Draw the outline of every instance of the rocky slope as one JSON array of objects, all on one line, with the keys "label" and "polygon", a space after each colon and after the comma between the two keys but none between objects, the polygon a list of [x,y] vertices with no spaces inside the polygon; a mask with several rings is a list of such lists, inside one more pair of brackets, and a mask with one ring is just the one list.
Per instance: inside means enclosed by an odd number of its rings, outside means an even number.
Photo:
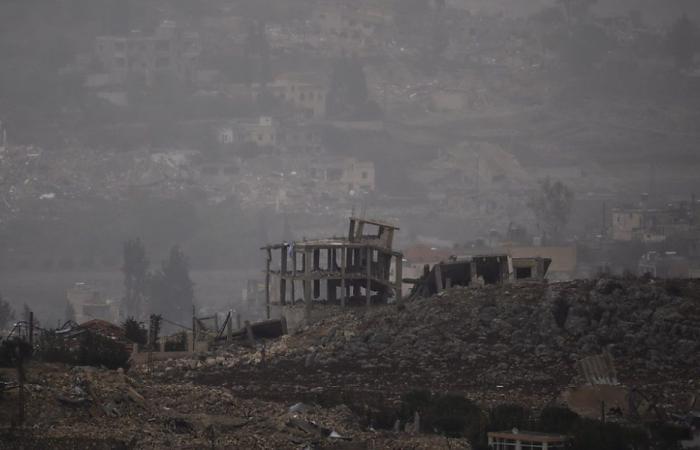
[{"label": "rocky slope", "polygon": [[272,398],[309,395],[339,402],[350,396],[366,401],[395,400],[403,393],[416,388],[461,392],[483,402],[518,401],[533,406],[549,403],[566,387],[584,382],[576,372],[576,361],[606,351],[613,357],[620,381],[654,395],[663,404],[680,407],[698,388],[700,369],[700,281],[613,280],[603,279],[552,284],[528,284],[447,291],[433,298],[410,301],[403,306],[388,306],[368,311],[358,309],[317,323],[297,334],[267,345],[264,351],[229,354],[201,370],[189,371],[188,375],[204,383],[225,383],[242,394]]}]

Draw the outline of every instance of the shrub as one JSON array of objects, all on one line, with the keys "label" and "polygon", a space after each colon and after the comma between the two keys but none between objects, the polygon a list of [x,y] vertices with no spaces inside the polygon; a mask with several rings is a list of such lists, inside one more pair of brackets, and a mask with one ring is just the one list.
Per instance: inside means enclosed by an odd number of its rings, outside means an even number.
[{"label": "shrub", "polygon": [[402,397],[402,404],[400,414],[401,419],[407,421],[413,420],[415,411],[420,414],[421,430],[425,432],[434,432],[453,437],[466,437],[475,443],[481,436],[482,426],[482,414],[478,405],[463,396],[450,394],[434,396],[427,390],[416,390],[408,393]]},{"label": "shrub", "polygon": [[85,332],[73,340],[69,340],[58,336],[53,332],[45,332],[42,336],[37,357],[45,362],[56,362],[73,365],[104,366],[111,369],[127,366],[129,354],[123,344],[91,332]]},{"label": "shrub", "polygon": [[522,406],[514,404],[503,404],[497,406],[490,411],[489,418],[489,428],[494,431],[509,430],[513,428],[525,429],[528,428],[529,418],[528,411]]},{"label": "shrub", "polygon": [[477,440],[481,431],[481,411],[478,405],[462,396],[457,395],[447,394],[436,398],[433,402],[430,414],[426,421],[426,426],[432,425],[432,428],[444,435],[452,437],[466,437],[472,440]]},{"label": "shrub", "polygon": [[421,416],[430,410],[432,401],[432,396],[430,392],[426,390],[415,390],[403,395],[401,399],[401,408],[400,415],[402,420],[412,420],[415,412],[419,412]]},{"label": "shrub", "polygon": [[136,343],[143,346],[147,343],[147,331],[142,323],[139,322],[132,317],[129,317],[123,322],[122,327],[125,332],[125,337],[132,342]]},{"label": "shrub", "polygon": [[578,414],[565,407],[551,406],[543,409],[540,414],[538,429],[544,432],[565,434],[570,432],[571,429],[579,418]]},{"label": "shrub", "polygon": [[630,440],[624,428],[617,424],[611,423],[603,423],[597,420],[585,419],[579,419],[574,426],[572,430],[572,443],[571,450],[589,450],[593,449],[600,450],[623,450],[630,449]]}]

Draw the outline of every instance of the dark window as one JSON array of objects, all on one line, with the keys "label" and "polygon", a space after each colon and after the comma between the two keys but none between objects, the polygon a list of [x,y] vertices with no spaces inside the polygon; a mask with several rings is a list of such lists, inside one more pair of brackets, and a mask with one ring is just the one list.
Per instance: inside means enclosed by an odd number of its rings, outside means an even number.
[{"label": "dark window", "polygon": [[516,279],[524,279],[531,278],[532,276],[532,268],[530,267],[524,267],[519,268],[516,268]]}]

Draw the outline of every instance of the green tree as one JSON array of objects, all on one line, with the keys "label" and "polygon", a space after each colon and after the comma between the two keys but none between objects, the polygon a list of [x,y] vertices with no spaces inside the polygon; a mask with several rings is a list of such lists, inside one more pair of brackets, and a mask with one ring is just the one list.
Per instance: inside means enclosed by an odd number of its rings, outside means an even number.
[{"label": "green tree", "polygon": [[443,435],[454,437],[465,437],[474,442],[478,440],[480,436],[482,425],[481,411],[477,404],[470,400],[459,395],[447,394],[438,397],[434,399],[430,415],[432,427]]},{"label": "green tree", "polygon": [[0,293],[0,331],[7,327],[11,326],[15,319],[15,312],[11,306],[2,296]]},{"label": "green tree", "polygon": [[147,342],[147,331],[141,322],[138,322],[135,318],[131,317],[127,317],[127,319],[122,323],[122,327],[124,330],[126,338],[131,341],[140,345],[145,345]]},{"label": "green tree", "polygon": [[698,51],[698,30],[696,25],[685,15],[675,22],[670,31],[667,40],[668,49],[675,60],[676,66],[680,69],[687,69],[692,65],[694,56]]},{"label": "green tree", "polygon": [[579,418],[578,414],[565,407],[551,406],[543,409],[540,414],[539,421],[539,429],[544,432],[564,434],[569,432]]},{"label": "green tree", "polygon": [[535,197],[529,202],[529,206],[534,213],[540,227],[542,227],[549,237],[557,239],[561,238],[561,234],[569,219],[573,203],[574,195],[572,191],[566,185],[559,181],[553,181],[548,178],[540,183],[540,189]]},{"label": "green tree", "polygon": [[523,429],[527,428],[529,421],[528,411],[522,406],[515,404],[501,404],[493,408],[489,414],[489,427],[494,431],[511,430],[509,429],[516,428]]},{"label": "green tree", "polygon": [[178,245],[171,249],[168,259],[162,263],[162,267],[151,276],[150,286],[151,312],[160,314],[167,319],[186,323],[190,319],[194,298],[194,285],[189,274],[189,261]]},{"label": "green tree", "polygon": [[126,311],[126,315],[130,317],[140,317],[143,311],[143,302],[148,293],[148,275],[149,261],[146,255],[145,247],[140,239],[133,239],[123,243],[123,262],[122,271],[124,275],[124,285],[125,289],[124,304]]}]

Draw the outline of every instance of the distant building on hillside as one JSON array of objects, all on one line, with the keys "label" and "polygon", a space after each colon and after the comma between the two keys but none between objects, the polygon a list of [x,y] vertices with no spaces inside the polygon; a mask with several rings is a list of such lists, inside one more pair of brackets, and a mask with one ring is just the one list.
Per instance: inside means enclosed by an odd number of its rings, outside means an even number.
[{"label": "distant building on hillside", "polygon": [[256,121],[232,121],[229,123],[218,127],[216,131],[217,141],[223,145],[230,145],[250,143],[254,144],[260,147],[273,147],[277,145],[278,137],[278,123],[270,117],[263,116]]},{"label": "distant building on hillside", "polygon": [[388,9],[378,8],[367,5],[352,5],[358,2],[327,2],[322,6],[315,8],[310,21],[313,31],[317,32],[324,47],[335,55],[344,54],[351,56],[362,56],[366,55],[372,41],[380,29],[385,28],[393,22],[393,18]]},{"label": "distant building on hillside", "polygon": [[133,32],[124,36],[101,36],[96,39],[95,48],[95,53],[109,82],[113,84],[123,84],[132,79],[138,80],[152,86],[161,76],[174,78],[183,81],[194,81],[201,51],[200,37],[197,33],[184,31],[173,21],[164,21],[156,30],[153,35],[145,35],[140,32]]},{"label": "distant building on hillside", "polygon": [[689,259],[674,252],[668,252],[660,253],[655,251],[651,251],[643,255],[639,262],[638,268],[640,275],[650,275],[657,278],[697,278],[700,274],[698,269],[699,267],[697,263],[694,265]]},{"label": "distant building on hillside", "polygon": [[320,158],[311,163],[308,169],[309,179],[315,181],[320,188],[326,187],[335,190],[342,190],[346,192],[357,191],[366,191],[370,192],[375,190],[375,168],[373,163],[368,161],[359,161],[353,158],[335,158],[327,157],[325,158]]},{"label": "distant building on hillside", "polygon": [[663,209],[640,208],[617,208],[612,210],[611,217],[610,237],[614,240],[623,242],[638,241],[648,243],[656,243],[663,242],[670,236],[693,232],[698,233],[700,225],[700,208],[695,200],[691,202],[683,202],[669,205]]},{"label": "distant building on hillside", "polygon": [[310,76],[303,74],[287,74],[279,77],[271,83],[266,86],[276,98],[286,101],[302,111],[303,115],[307,118],[320,119],[325,118],[327,101],[328,89],[326,84]]},{"label": "distant building on hillside", "polygon": [[117,322],[119,319],[119,305],[115,302],[102,298],[100,292],[84,282],[79,282],[66,291],[66,300],[73,310],[75,315],[75,322],[80,323],[86,322],[93,319],[99,319],[111,322]]},{"label": "distant building on hillside", "polygon": [[318,125],[310,124],[296,123],[283,125],[279,138],[279,144],[285,149],[296,154],[307,153],[313,153],[317,154],[322,152],[324,148],[322,134],[322,128]]}]

